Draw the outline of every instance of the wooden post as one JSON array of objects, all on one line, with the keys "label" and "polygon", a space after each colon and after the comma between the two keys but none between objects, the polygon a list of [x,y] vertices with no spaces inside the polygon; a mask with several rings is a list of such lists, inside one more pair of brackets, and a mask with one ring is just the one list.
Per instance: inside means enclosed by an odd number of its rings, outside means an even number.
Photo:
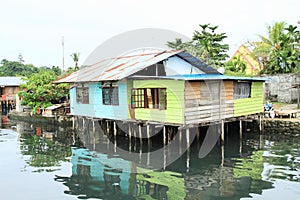
[{"label": "wooden post", "polygon": [[186,130],[186,136],[187,150],[187,155],[186,166],[187,170],[185,171],[189,172],[190,164],[190,146],[189,148],[190,144],[190,131],[188,127]]},{"label": "wooden post", "polygon": [[182,153],[182,144],[183,146],[182,139],[182,130],[179,126],[178,128],[179,140],[179,155],[183,154]]},{"label": "wooden post", "polygon": [[242,125],[242,120],[239,120],[239,128],[240,134],[240,138],[242,138],[242,132],[243,134]]},{"label": "wooden post", "polygon": [[84,131],[85,123],[85,119],[86,118],[82,117],[82,122],[83,120],[82,124],[82,128]]},{"label": "wooden post", "polygon": [[223,143],[221,146],[221,158],[222,156],[221,161],[221,166],[223,167],[224,166],[225,156],[225,147]]},{"label": "wooden post", "polygon": [[163,144],[165,147],[166,143],[166,126],[163,126]]},{"label": "wooden post", "polygon": [[110,127],[109,126],[109,122],[110,121],[106,120],[106,135],[109,135]]},{"label": "wooden post", "polygon": [[221,143],[224,144],[225,138],[224,125],[224,120],[221,120]]},{"label": "wooden post", "polygon": [[96,129],[95,126],[95,122],[96,121],[92,120],[92,129],[94,134]]},{"label": "wooden post", "polygon": [[186,130],[186,137],[187,149],[189,149],[190,143],[190,130],[188,127]]},{"label": "wooden post", "polygon": [[139,134],[140,142],[142,145],[142,129],[141,125],[137,126],[139,127]]},{"label": "wooden post", "polygon": [[148,147],[149,151],[150,151],[151,143],[151,137],[150,133],[151,129],[150,124],[147,124],[147,133]]},{"label": "wooden post", "polygon": [[196,133],[197,143],[199,143],[200,139],[200,132],[199,127],[196,127]]},{"label": "wooden post", "polygon": [[75,117],[73,115],[72,120],[72,128],[74,131],[75,127]]},{"label": "wooden post", "polygon": [[114,140],[116,140],[117,134],[117,126],[116,121],[113,121],[113,128],[114,136]]},{"label": "wooden post", "polygon": [[259,117],[259,130],[262,131],[262,118],[260,114]]}]

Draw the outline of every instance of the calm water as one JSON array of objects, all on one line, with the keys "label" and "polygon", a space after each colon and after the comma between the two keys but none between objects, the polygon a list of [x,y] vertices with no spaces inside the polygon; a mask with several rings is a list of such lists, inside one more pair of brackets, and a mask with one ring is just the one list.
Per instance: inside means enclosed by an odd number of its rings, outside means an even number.
[{"label": "calm water", "polygon": [[[169,165],[167,164],[172,152],[162,151],[158,154],[146,153],[161,149],[162,145],[161,139],[156,138],[157,142],[149,144],[144,140],[142,146],[139,141],[130,141],[124,137],[119,137],[117,141],[97,133],[87,133],[83,131],[75,133],[69,128],[46,126],[38,126],[21,122],[0,129],[0,199],[112,199],[229,199],[289,199],[300,200],[300,138],[284,137],[279,138],[267,134],[261,135],[248,130],[241,140],[237,129],[230,128],[231,132],[226,137],[226,141],[224,147],[218,142],[207,156],[201,159],[198,155],[201,145],[196,138],[190,148],[186,151],[182,148],[174,149],[183,155]],[[200,142],[204,136],[200,130]]]}]

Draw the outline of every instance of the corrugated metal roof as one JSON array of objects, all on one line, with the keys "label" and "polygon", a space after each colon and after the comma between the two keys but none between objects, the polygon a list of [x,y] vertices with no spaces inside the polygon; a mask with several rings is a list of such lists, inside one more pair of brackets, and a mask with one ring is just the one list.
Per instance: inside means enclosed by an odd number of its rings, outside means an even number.
[{"label": "corrugated metal roof", "polygon": [[218,74],[218,72],[213,68],[207,64],[197,58],[193,56],[189,53],[186,51],[182,51],[184,52],[180,52],[176,55],[186,61],[192,65],[198,68],[204,72],[204,73],[209,74]]},{"label": "corrugated metal roof", "polygon": [[182,80],[191,80],[189,81],[196,80],[233,80],[250,81],[265,81],[269,80],[267,78],[257,77],[247,77],[235,76],[231,76],[219,74],[186,74],[188,75],[183,75],[167,76],[166,78]]},{"label": "corrugated metal roof", "polygon": [[158,52],[124,56],[116,58],[113,58],[101,61],[97,63],[86,67],[68,76],[58,80],[54,81],[54,83],[71,82],[94,82],[110,80],[120,80],[132,74],[167,58],[176,54],[181,51],[170,50],[172,51],[164,51]]},{"label": "corrugated metal roof", "polygon": [[184,51],[172,50],[165,50],[167,51],[152,52],[150,53],[136,54],[109,59],[101,61],[92,65],[86,67],[66,77],[54,81],[54,83],[58,83],[69,82],[69,83],[76,82],[94,82],[103,81],[120,80],[133,74],[147,67],[164,60],[174,55],[178,56],[206,73],[218,73],[218,72],[199,60],[188,53]]},{"label": "corrugated metal roof", "polygon": [[21,84],[25,83],[22,79],[22,77],[0,77],[0,86],[19,86]]}]

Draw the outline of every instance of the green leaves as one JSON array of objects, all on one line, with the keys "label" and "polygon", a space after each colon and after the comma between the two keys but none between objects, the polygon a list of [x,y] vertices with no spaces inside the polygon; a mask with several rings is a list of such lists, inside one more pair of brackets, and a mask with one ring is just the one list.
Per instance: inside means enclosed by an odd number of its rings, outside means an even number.
[{"label": "green leaves", "polygon": [[53,102],[58,102],[62,98],[68,96],[68,92],[69,84],[62,84],[58,85],[52,84],[52,81],[56,80],[57,77],[54,71],[43,70],[38,73],[34,74],[26,79],[25,77],[26,84],[20,85],[21,91],[18,93],[21,98],[22,96],[22,105],[26,105],[31,107],[33,114],[36,114],[39,108],[45,108],[52,105]]},{"label": "green leaves", "polygon": [[178,37],[174,42],[167,42],[167,46],[173,49],[180,50],[185,50],[187,51],[196,57],[200,58],[202,60],[213,67],[217,68],[223,65],[223,63],[228,56],[226,52],[230,49],[228,44],[223,44],[223,40],[227,38],[226,33],[222,33],[216,34],[216,30],[219,26],[213,26],[209,24],[200,25],[201,31],[194,30],[194,32],[192,41],[184,42]]},{"label": "green leaves", "polygon": [[272,26],[267,26],[268,32],[268,37],[266,37],[259,35],[261,42],[253,42],[251,43],[254,47],[253,55],[263,63],[264,67],[262,73],[270,74],[283,73],[292,73],[300,70],[300,60],[299,58],[300,54],[299,49],[300,37],[300,33],[297,26],[292,25],[288,25],[284,22],[277,22]]},{"label": "green leaves", "polygon": [[9,61],[5,59],[4,58],[1,62],[2,66],[0,68],[0,74],[4,76],[28,76],[39,71],[39,69],[31,64],[23,64],[22,62],[16,61]]}]

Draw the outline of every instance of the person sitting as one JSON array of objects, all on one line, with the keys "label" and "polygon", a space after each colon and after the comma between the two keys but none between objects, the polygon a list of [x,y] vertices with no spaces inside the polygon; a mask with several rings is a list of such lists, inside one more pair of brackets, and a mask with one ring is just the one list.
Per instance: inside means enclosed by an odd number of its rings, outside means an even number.
[{"label": "person sitting", "polygon": [[270,103],[269,102],[268,100],[264,106],[264,110],[266,111],[270,111],[273,110],[273,105]]},{"label": "person sitting", "polygon": [[264,106],[264,110],[266,114],[266,117],[271,117],[273,119],[275,116],[275,114],[273,106],[271,103],[270,104],[268,100]]}]

